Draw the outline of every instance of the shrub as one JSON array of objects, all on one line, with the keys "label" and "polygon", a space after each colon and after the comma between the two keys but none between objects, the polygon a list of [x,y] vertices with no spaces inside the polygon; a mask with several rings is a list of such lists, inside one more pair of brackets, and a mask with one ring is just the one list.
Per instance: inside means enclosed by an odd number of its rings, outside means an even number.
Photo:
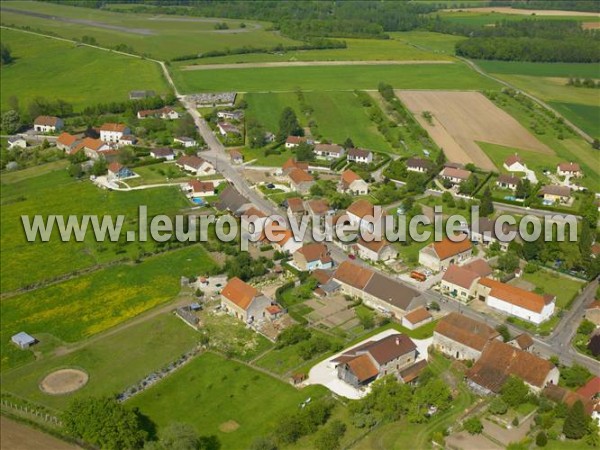
[{"label": "shrub", "polygon": [[472,417],[465,421],[464,423],[464,427],[467,432],[472,435],[479,434],[483,431],[483,425],[478,417]]},{"label": "shrub", "polygon": [[506,413],[508,409],[508,406],[501,398],[497,397],[493,399],[489,406],[489,411],[493,414],[498,415],[502,415]]}]

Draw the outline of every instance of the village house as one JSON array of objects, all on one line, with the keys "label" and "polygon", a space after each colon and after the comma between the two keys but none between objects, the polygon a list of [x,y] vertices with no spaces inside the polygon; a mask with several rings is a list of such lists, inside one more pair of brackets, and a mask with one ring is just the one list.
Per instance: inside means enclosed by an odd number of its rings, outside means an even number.
[{"label": "village house", "polygon": [[10,149],[18,148],[22,148],[22,149],[27,147],[27,141],[22,137],[18,135],[14,135],[16,136],[10,136],[7,140],[9,150]]},{"label": "village house", "polygon": [[502,342],[495,340],[487,344],[480,357],[466,373],[469,386],[476,392],[483,395],[498,394],[509,377],[514,376],[522,380],[534,394],[538,394],[548,385],[557,385],[559,380],[559,370],[551,362]]},{"label": "village house", "polygon": [[179,113],[176,110],[169,106],[165,106],[165,107],[157,109],[149,110],[141,110],[137,112],[137,119],[143,119],[151,117],[154,118],[166,119],[170,120],[179,119],[180,117]]},{"label": "village house", "polygon": [[571,190],[568,186],[550,185],[546,185],[541,188],[540,193],[543,197],[544,202],[546,203],[555,204],[553,203],[564,204],[568,203],[571,199]]},{"label": "village house", "polygon": [[592,322],[597,326],[600,326],[600,300],[595,300],[586,307],[584,318]]},{"label": "village house", "polygon": [[34,121],[34,129],[36,132],[47,133],[53,133],[58,131],[63,128],[64,124],[63,120],[59,117],[42,115],[37,117]]},{"label": "village house", "polygon": [[219,132],[222,136],[226,136],[229,134],[234,134],[241,135],[241,133],[240,129],[236,126],[227,122],[218,122],[217,125]]},{"label": "village house", "polygon": [[512,175],[504,174],[500,174],[496,180],[496,184],[499,188],[512,190],[516,190],[519,182],[520,182],[520,178],[516,176]]},{"label": "village house", "polygon": [[250,237],[252,242],[258,242],[264,231],[268,218],[267,214],[252,205],[244,211],[241,217],[241,229],[244,234]]},{"label": "village house", "polygon": [[440,285],[440,289],[443,294],[448,295],[461,301],[466,302],[473,298],[476,293],[477,281],[483,277],[486,277],[492,274],[492,269],[483,259],[477,259],[463,266],[459,266],[455,264],[450,264],[443,276]]},{"label": "village house", "polygon": [[384,239],[378,239],[374,238],[371,240],[364,240],[361,236],[355,245],[358,255],[363,259],[375,262],[384,261],[388,261],[396,259],[398,255],[398,252],[393,245]]},{"label": "village house", "polygon": [[558,176],[581,177],[583,174],[579,164],[571,162],[563,162],[559,164],[558,163],[556,172]]},{"label": "village house", "polygon": [[369,187],[368,183],[361,178],[358,174],[351,170],[346,170],[342,173],[338,189],[339,192],[354,195],[367,195],[369,191]]},{"label": "village house", "polygon": [[96,139],[88,137],[84,138],[84,139],[76,141],[72,147],[71,146],[70,154],[75,154],[82,150],[84,151],[85,155],[89,158],[96,160],[98,159],[107,152],[111,151],[111,147],[106,143],[100,139]]},{"label": "village house", "polygon": [[425,173],[429,171],[433,166],[432,162],[428,160],[416,157],[411,157],[406,160],[406,166],[407,170],[420,173]]},{"label": "village house", "polygon": [[220,192],[218,201],[215,206],[220,211],[228,211],[235,216],[239,216],[246,210],[251,207],[251,203],[249,199],[240,194],[234,186],[230,184]]},{"label": "village house", "polygon": [[433,336],[433,345],[435,349],[453,358],[460,360],[468,360],[475,361],[479,359],[489,341],[501,339],[500,334],[493,328],[486,324],[470,318],[456,312],[452,312],[440,320],[436,326]]},{"label": "village house", "polygon": [[341,146],[334,144],[317,144],[314,149],[314,152],[317,158],[321,159],[330,160],[338,159],[344,155],[344,150]]},{"label": "village house", "polygon": [[310,243],[304,245],[293,254],[294,265],[301,271],[312,271],[316,269],[330,269],[333,265],[333,261],[326,245],[321,243]]},{"label": "village house", "polygon": [[369,150],[356,148],[352,148],[347,150],[347,161],[352,162],[366,164],[370,164],[373,160],[373,153]]},{"label": "village house", "polygon": [[465,169],[452,167],[445,167],[439,175],[441,179],[446,180],[455,185],[463,182],[468,180],[471,176],[471,172]]},{"label": "village house", "polygon": [[207,196],[211,196],[215,194],[215,187],[213,182],[209,182],[196,180],[190,180],[184,186],[184,190],[186,191],[188,198],[199,198]]},{"label": "village house", "polygon": [[504,169],[510,172],[525,172],[528,170],[526,165],[523,161],[516,152],[515,154],[510,156],[506,158],[503,164]]},{"label": "village house", "polygon": [[303,200],[299,197],[293,197],[287,199],[287,213],[289,217],[294,216],[298,218],[306,214],[306,210],[305,209]]},{"label": "village house", "polygon": [[313,199],[305,202],[305,208],[308,213],[313,221],[313,223],[319,224],[324,221],[327,216],[334,215],[335,211],[329,204],[325,199]]},{"label": "village house", "polygon": [[340,290],[340,285],[332,279],[333,272],[331,270],[315,269],[311,274],[312,278],[318,282],[317,287],[314,291],[314,294],[322,298],[326,297],[335,293]]},{"label": "village house", "polygon": [[314,179],[307,171],[297,168],[290,171],[287,176],[289,180],[291,188],[295,191],[303,195],[308,193],[310,189],[315,183]]},{"label": "village house", "polygon": [[[501,251],[507,251],[509,246],[510,242],[516,240],[517,235],[510,239],[508,238],[499,239],[502,237],[496,231],[496,221],[488,218],[482,217],[476,222],[477,227],[472,225],[469,229],[469,237],[472,242],[477,242],[482,245],[487,247],[493,243],[498,243]],[[518,227],[504,223],[502,225],[502,233],[510,237],[510,232],[516,232]]]},{"label": "village house", "polygon": [[131,133],[130,129],[125,124],[117,123],[104,123],[100,128],[100,139],[105,142],[112,143],[119,143],[121,139],[124,135],[130,135]]},{"label": "village house", "polygon": [[529,334],[525,333],[521,333],[513,339],[508,342],[508,344],[523,351],[533,351],[534,342],[533,338]]},{"label": "village house", "polygon": [[156,159],[163,159],[167,161],[171,161],[174,160],[175,156],[175,152],[170,148],[155,148],[150,150],[150,156]]},{"label": "village house", "polygon": [[196,140],[192,138],[184,136],[179,136],[181,137],[176,137],[173,139],[175,144],[179,144],[185,148],[195,147],[197,144]]},{"label": "village house", "polygon": [[284,176],[288,175],[291,171],[297,169],[302,170],[308,172],[309,168],[309,164],[306,162],[297,161],[297,160],[293,158],[289,158],[282,166],[282,168],[281,172]]},{"label": "village house", "polygon": [[108,180],[115,180],[129,178],[135,175],[130,169],[124,166],[118,162],[113,162],[108,165],[107,176]]},{"label": "village house", "polygon": [[244,117],[244,111],[242,110],[235,110],[231,111],[227,110],[222,110],[217,112],[217,117],[222,119],[239,121],[243,119]]},{"label": "village house", "polygon": [[402,317],[401,325],[410,330],[414,330],[424,325],[433,321],[433,317],[425,307],[419,307]]},{"label": "village house", "polygon": [[413,365],[418,355],[417,347],[408,336],[399,333],[388,336],[376,341],[369,341],[351,349],[331,361],[336,366],[338,378],[356,388],[365,386],[379,377],[394,375],[399,378],[400,371]]},{"label": "village house", "polygon": [[275,222],[267,222],[264,227],[263,236],[261,236],[260,242],[264,245],[272,245],[274,249],[287,254],[293,254],[303,246],[303,242],[296,240],[291,230]]},{"label": "village house", "polygon": [[197,176],[207,176],[214,175],[216,171],[213,165],[207,161],[202,158],[195,156],[184,155],[177,160],[175,164],[180,168],[185,171],[189,172]]},{"label": "village house", "polygon": [[269,298],[255,288],[236,277],[228,281],[221,293],[221,306],[223,310],[246,323],[250,323],[265,318],[267,315],[266,309],[274,303]]},{"label": "village house", "polygon": [[287,149],[291,149],[296,147],[303,143],[307,143],[307,139],[305,137],[299,136],[288,136],[285,143],[285,148]]},{"label": "village house", "polygon": [[459,241],[453,241],[446,237],[441,241],[431,243],[420,250],[419,255],[419,264],[432,270],[437,271],[446,270],[450,264],[458,264],[470,258],[472,254],[472,245],[468,238],[463,235]]},{"label": "village house", "polygon": [[478,285],[476,289],[476,294],[478,299],[485,302],[488,306],[504,313],[538,325],[551,317],[555,310],[555,296],[548,294],[541,295],[519,288],[515,286],[503,283],[486,277],[478,281]]},{"label": "village house", "polygon": [[236,165],[243,164],[244,160],[242,153],[236,150],[231,150],[229,153],[231,162]]},{"label": "village house", "polygon": [[135,136],[131,135],[123,135],[117,145],[118,147],[129,146],[133,145],[137,143],[137,139]]},{"label": "village house", "polygon": [[386,214],[384,210],[380,207],[376,207],[367,200],[363,199],[356,201],[349,206],[346,212],[349,220],[352,225],[366,232],[380,236],[383,231],[383,221]]}]

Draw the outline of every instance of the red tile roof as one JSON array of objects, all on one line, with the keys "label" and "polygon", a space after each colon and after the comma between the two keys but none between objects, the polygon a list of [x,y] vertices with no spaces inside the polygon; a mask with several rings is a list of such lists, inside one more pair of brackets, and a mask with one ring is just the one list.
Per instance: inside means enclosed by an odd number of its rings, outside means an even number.
[{"label": "red tile roof", "polygon": [[290,176],[289,177],[293,183],[298,184],[305,182],[310,182],[314,181],[314,178],[309,174],[303,170],[301,169],[296,168],[291,171],[288,176]]},{"label": "red tile roof", "polygon": [[464,235],[464,239],[457,242],[453,241],[446,237],[441,242],[435,242],[431,244],[435,252],[440,260],[444,260],[470,250],[472,247],[470,240]]},{"label": "red tile roof", "polygon": [[321,243],[310,243],[306,244],[296,251],[300,254],[303,255],[307,262],[315,261],[319,260],[323,260],[323,258],[328,258],[329,251],[326,245]]},{"label": "red tile roof", "polygon": [[425,307],[420,307],[410,312],[403,317],[405,319],[412,324],[416,324],[432,318],[432,316],[429,312]]},{"label": "red tile roof", "polygon": [[300,144],[305,142],[308,140],[304,137],[298,136],[288,136],[286,140],[286,143],[291,144]]},{"label": "red tile roof", "polygon": [[43,116],[38,116],[34,121],[34,125],[51,126],[56,126],[59,120],[61,119],[57,118],[59,117],[42,115]]},{"label": "red tile roof", "polygon": [[70,147],[78,138],[77,137],[66,132],[62,132],[58,137],[57,139],[57,143]]},{"label": "red tile roof", "polygon": [[494,329],[486,324],[467,317],[461,314],[453,312],[441,319],[436,327],[434,331],[452,340],[460,343],[476,350],[481,351],[489,341],[498,337],[499,333]]},{"label": "red tile roof", "polygon": [[521,163],[523,162],[519,155],[515,153],[516,154],[511,155],[505,159],[504,164],[505,164],[509,167],[514,164],[517,163]]},{"label": "red tile roof", "polygon": [[355,181],[362,180],[362,178],[352,170],[346,170],[342,173],[341,178],[341,180],[344,185],[349,186]]},{"label": "red tile roof", "polygon": [[254,298],[259,295],[259,291],[255,288],[236,277],[233,277],[227,284],[222,291],[221,295],[244,310],[247,310]]},{"label": "red tile roof", "polygon": [[445,167],[441,173],[441,177],[456,178],[462,180],[466,180],[470,177],[471,173],[470,171],[464,169],[449,167]]},{"label": "red tile roof", "polygon": [[352,373],[356,376],[359,382],[363,382],[372,378],[376,377],[379,373],[377,368],[372,361],[368,354],[363,354],[356,357],[347,362],[348,367]]},{"label": "red tile roof", "polygon": [[298,197],[295,197],[287,199],[288,206],[293,213],[298,213],[303,212],[305,211],[304,204],[302,199]]},{"label": "red tile roof", "polygon": [[100,131],[117,132],[119,132],[124,133],[127,127],[125,124],[115,123],[105,123],[100,127]]},{"label": "red tile roof", "polygon": [[124,166],[117,162],[113,162],[108,165],[108,171],[115,173],[116,173],[121,170]]},{"label": "red tile roof", "polygon": [[576,392],[587,399],[590,399],[600,394],[600,377],[596,376],[583,386],[578,389]]},{"label": "red tile roof", "polygon": [[214,183],[212,182],[208,182],[197,180],[192,180],[188,182],[194,193],[195,192],[203,193],[208,192],[214,192]]},{"label": "red tile roof", "polygon": [[358,289],[364,289],[374,273],[370,269],[362,267],[350,261],[343,261],[337,269],[334,276],[335,279]]},{"label": "red tile roof", "polygon": [[577,172],[581,171],[580,165],[576,163],[570,162],[563,162],[558,165],[559,170],[565,172]]},{"label": "red tile roof", "polygon": [[554,300],[555,296],[542,296],[533,292],[527,291],[517,287],[488,278],[484,278],[479,281],[479,284],[490,288],[490,295],[506,302],[523,308],[533,312],[540,313],[546,305],[550,303]]},{"label": "red tile roof", "polygon": [[293,158],[289,158],[282,166],[282,169],[285,170],[295,169],[299,169],[307,171],[309,168],[309,164],[306,162],[301,162],[297,161]]},{"label": "red tile roof", "polygon": [[448,268],[444,274],[442,280],[450,284],[456,285],[461,287],[465,289],[470,289],[474,281],[481,277],[477,273],[455,264],[450,264]]}]

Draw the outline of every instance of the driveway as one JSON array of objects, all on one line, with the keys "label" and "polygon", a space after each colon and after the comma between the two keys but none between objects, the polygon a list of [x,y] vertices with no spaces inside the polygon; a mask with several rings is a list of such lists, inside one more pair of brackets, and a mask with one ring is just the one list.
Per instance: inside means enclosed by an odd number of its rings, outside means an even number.
[{"label": "driveway", "polygon": [[[334,393],[349,399],[359,399],[367,395],[370,391],[370,386],[363,389],[357,389],[337,378],[337,371],[330,362],[349,349],[345,349],[321,362],[312,367],[307,378],[303,384],[308,385],[320,384],[324,386]],[[421,340],[412,339],[417,346],[418,354],[417,361],[429,358],[427,348],[432,344],[432,338]],[[377,340],[399,332],[393,329],[389,329],[362,341],[352,347],[358,346],[368,341]]]}]

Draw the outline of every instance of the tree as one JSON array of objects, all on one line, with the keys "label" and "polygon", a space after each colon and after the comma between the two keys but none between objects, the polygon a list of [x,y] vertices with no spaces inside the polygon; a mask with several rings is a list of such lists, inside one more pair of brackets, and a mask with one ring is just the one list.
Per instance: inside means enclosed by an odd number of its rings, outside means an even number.
[{"label": "tree", "polygon": [[523,381],[517,377],[511,376],[504,385],[501,390],[501,397],[503,401],[511,407],[515,407],[525,402],[529,393],[529,390]]},{"label": "tree", "polygon": [[519,181],[516,188],[515,195],[518,198],[524,199],[530,196],[531,184],[529,180],[530,179],[524,179]]},{"label": "tree", "polygon": [[507,342],[511,340],[511,336],[510,332],[508,328],[505,324],[501,324],[496,327],[496,331],[498,331],[502,337],[503,338],[503,342]]},{"label": "tree", "polygon": [[566,367],[562,368],[560,375],[564,382],[567,387],[576,387],[583,386],[588,380],[591,376],[590,371],[586,367],[576,364],[570,367]]},{"label": "tree", "polygon": [[158,436],[158,440],[147,444],[144,447],[145,450],[198,450],[200,447],[200,439],[194,427],[188,424],[178,423],[173,423],[160,430]]},{"label": "tree", "polygon": [[314,443],[317,450],[337,450],[340,446],[340,441],[346,431],[346,425],[339,420],[332,420],[329,424],[319,431]]},{"label": "tree", "polygon": [[278,446],[271,438],[267,437],[257,437],[252,443],[249,450],[278,450]]},{"label": "tree", "polygon": [[344,141],[343,146],[345,149],[354,148],[355,148],[355,146],[351,138],[349,137]]},{"label": "tree", "polygon": [[302,129],[299,124],[294,110],[290,107],[286,107],[282,111],[279,122],[278,140],[281,141],[285,140],[289,136],[301,136],[304,134]]},{"label": "tree", "polygon": [[247,136],[248,144],[251,148],[257,148],[264,147],[267,143],[265,131],[263,127],[257,120],[253,118],[246,119],[246,132]]},{"label": "tree", "polygon": [[68,166],[67,170],[70,176],[77,179],[81,178],[83,174],[83,171],[80,163],[72,163]]},{"label": "tree", "polygon": [[135,449],[142,446],[147,436],[147,432],[142,429],[142,421],[137,412],[126,407],[115,399],[110,397],[88,397],[74,400],[63,414],[62,419],[64,429],[69,435],[83,440],[88,443],[106,450]]},{"label": "tree", "polygon": [[588,335],[592,333],[595,329],[596,327],[594,323],[589,320],[585,319],[584,319],[579,326],[577,330],[577,333]]},{"label": "tree", "polygon": [[106,160],[102,157],[101,157],[95,161],[94,162],[91,169],[91,174],[96,176],[100,176],[106,173],[107,171],[107,165]]},{"label": "tree", "polygon": [[508,405],[499,397],[495,397],[490,403],[489,407],[489,411],[493,414],[498,415],[502,415],[506,413],[508,409]]},{"label": "tree", "polygon": [[2,114],[1,121],[1,126],[5,133],[9,134],[13,134],[17,132],[21,126],[21,122],[19,113],[15,110],[10,110]]},{"label": "tree", "polygon": [[542,431],[541,431],[537,434],[536,439],[536,445],[539,447],[545,447],[547,444],[548,440],[546,434]]},{"label": "tree", "polygon": [[483,425],[481,421],[478,417],[472,417],[467,420],[463,424],[465,429],[468,433],[473,435],[478,434],[480,434],[483,430]]},{"label": "tree", "polygon": [[481,198],[481,204],[479,207],[479,215],[483,217],[488,217],[494,213],[494,204],[492,201],[492,193],[488,185],[483,192],[483,196]]},{"label": "tree", "polygon": [[306,161],[310,162],[315,160],[315,155],[312,146],[306,143],[300,143],[296,148],[296,159],[299,161]]},{"label": "tree", "polygon": [[13,60],[12,53],[10,47],[1,42],[0,47],[0,61],[1,65],[3,65],[10,64]]},{"label": "tree", "polygon": [[563,426],[563,432],[568,439],[580,439],[587,434],[589,417],[586,415],[584,406],[581,400],[577,400],[570,409],[565,419]]},{"label": "tree", "polygon": [[512,272],[519,267],[519,259],[517,255],[511,252],[507,252],[499,257],[497,261],[497,268],[507,273]]}]

